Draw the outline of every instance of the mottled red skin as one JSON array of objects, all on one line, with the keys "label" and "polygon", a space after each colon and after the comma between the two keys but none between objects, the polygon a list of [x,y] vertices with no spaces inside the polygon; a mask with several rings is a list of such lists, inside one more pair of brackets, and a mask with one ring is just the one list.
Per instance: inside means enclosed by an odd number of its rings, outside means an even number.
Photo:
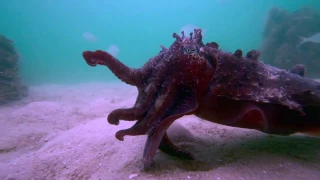
[{"label": "mottled red skin", "polygon": [[287,135],[298,132],[314,134],[320,130],[320,83],[303,77],[304,68],[296,67],[289,72],[266,65],[258,61],[259,52],[255,50],[248,52],[246,57],[242,57],[242,51],[238,50],[233,54],[224,52],[218,49],[218,43],[208,43],[204,45],[202,41],[201,30],[197,29],[194,33],[194,37],[186,38],[182,32],[182,38],[176,34],[172,36],[177,39],[167,50],[163,45],[159,54],[151,59],[142,67],[138,69],[131,69],[109,54],[100,50],[94,52],[88,51],[83,52],[83,57],[90,66],[94,66],[98,64],[107,66],[119,79],[138,88],[138,95],[135,105],[128,109],[118,109],[111,112],[108,117],[109,123],[117,125],[120,119],[125,120],[137,120],[134,126],[128,129],[117,131],[116,139],[123,140],[124,135],[148,135],[143,156],[145,168],[150,167],[157,148],[171,155],[190,159],[194,159],[190,153],[176,147],[169,139],[166,133],[167,128],[177,119],[185,115],[193,114],[204,119],[221,124],[236,127],[256,129],[266,133],[283,135]]}]

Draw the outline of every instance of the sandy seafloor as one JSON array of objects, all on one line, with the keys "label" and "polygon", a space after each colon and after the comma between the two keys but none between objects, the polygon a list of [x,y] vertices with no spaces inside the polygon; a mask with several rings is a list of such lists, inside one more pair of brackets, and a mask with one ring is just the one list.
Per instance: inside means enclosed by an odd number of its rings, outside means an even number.
[{"label": "sandy seafloor", "polygon": [[182,147],[196,155],[194,161],[184,161],[159,152],[155,156],[155,166],[153,170],[146,172],[141,170],[142,166],[142,155],[146,136],[126,136],[124,141],[118,141],[114,135],[116,131],[130,127],[134,122],[123,121],[117,126],[108,124],[107,119],[108,113],[117,108],[129,107],[133,106],[137,93],[136,88],[122,83],[109,84],[96,82],[69,86],[59,85],[30,86],[30,96],[22,100],[0,108],[0,179],[20,180],[39,179],[95,179],[135,179],[210,179],[214,180],[251,179],[291,179],[320,179],[320,138],[311,137],[299,134],[288,137],[272,136],[253,130],[228,127],[205,121],[193,116],[186,116],[176,121],[168,131],[170,137],[178,147]]}]

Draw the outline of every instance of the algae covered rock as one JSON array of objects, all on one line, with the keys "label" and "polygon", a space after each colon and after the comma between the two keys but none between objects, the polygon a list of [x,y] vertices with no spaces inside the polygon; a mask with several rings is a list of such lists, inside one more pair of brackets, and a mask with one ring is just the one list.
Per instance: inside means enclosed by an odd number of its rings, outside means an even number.
[{"label": "algae covered rock", "polygon": [[26,85],[22,84],[21,79],[19,73],[18,60],[19,62],[19,56],[16,51],[12,41],[8,39],[4,36],[0,34],[0,105],[6,103],[13,102],[11,101],[17,100],[28,95],[28,88]]},{"label": "algae covered rock", "polygon": [[317,38],[304,42],[305,38],[315,37],[320,31],[320,12],[310,7],[303,7],[294,12],[291,12],[277,8],[272,8],[269,12],[268,19],[265,26],[263,36],[263,40],[260,59],[266,63],[284,69],[288,69],[297,64],[305,64],[307,71],[306,76],[310,77],[319,78],[320,76],[320,43]]}]

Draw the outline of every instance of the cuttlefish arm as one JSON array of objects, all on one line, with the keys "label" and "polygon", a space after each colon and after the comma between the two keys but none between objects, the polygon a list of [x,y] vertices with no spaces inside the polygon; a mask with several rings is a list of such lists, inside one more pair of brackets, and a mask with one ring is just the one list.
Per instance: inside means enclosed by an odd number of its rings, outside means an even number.
[{"label": "cuttlefish arm", "polygon": [[[119,124],[119,119],[132,121],[141,119],[146,113],[148,108],[152,105],[152,100],[156,97],[158,86],[161,86],[160,79],[156,77],[163,72],[159,71],[158,70],[158,74],[154,74],[151,76],[152,70],[155,68],[160,69],[164,69],[162,64],[159,63],[165,54],[161,53],[157,56],[153,58],[145,64],[142,68],[136,69],[130,68],[122,63],[117,59],[108,53],[100,50],[95,51],[87,51],[83,52],[83,56],[86,61],[88,65],[92,66],[101,65],[106,66],[121,80],[126,83],[137,87],[139,93],[134,107],[130,108],[122,109],[118,109],[111,112],[108,117],[108,122],[115,125]],[[146,83],[150,76],[154,79],[155,82],[151,83]]]},{"label": "cuttlefish arm", "polygon": [[119,140],[123,140],[126,135],[134,136],[139,135],[143,135],[147,134],[148,136],[147,142],[146,142],[143,156],[144,162],[144,167],[147,168],[152,164],[152,160],[158,148],[163,151],[171,155],[181,157],[188,159],[193,159],[193,157],[190,153],[179,148],[173,145],[173,144],[166,135],[166,131],[171,124],[177,119],[184,115],[192,113],[197,107],[195,97],[192,93],[188,91],[179,93],[175,88],[177,84],[174,79],[164,85],[163,89],[159,89],[159,95],[154,104],[150,109],[143,120],[137,121],[135,125],[130,128],[123,130],[118,131],[116,134],[116,138]]},{"label": "cuttlefish arm", "polygon": [[[193,155],[188,152],[174,146],[170,140],[166,137],[166,131],[173,122],[177,119],[185,115],[191,114],[195,111],[197,107],[197,103],[195,97],[192,93],[185,93],[182,97],[176,94],[176,99],[174,103],[168,98],[166,103],[159,108],[166,109],[164,114],[166,115],[161,118],[156,118],[151,128],[148,132],[148,138],[145,147],[143,156],[144,162],[144,167],[147,168],[152,164],[154,156],[158,147],[163,151],[173,156],[180,157],[188,159],[193,159]],[[168,108],[167,104],[171,104],[172,107]],[[158,112],[154,113],[159,114]]]},{"label": "cuttlefish arm", "polygon": [[134,86],[140,83],[139,79],[141,72],[138,70],[131,68],[128,67],[122,63],[117,59],[108,53],[105,52],[101,50],[98,50],[94,52],[90,51],[86,51],[82,53],[82,55],[86,61],[88,65],[92,66],[101,65],[107,66],[119,79],[126,83]]}]

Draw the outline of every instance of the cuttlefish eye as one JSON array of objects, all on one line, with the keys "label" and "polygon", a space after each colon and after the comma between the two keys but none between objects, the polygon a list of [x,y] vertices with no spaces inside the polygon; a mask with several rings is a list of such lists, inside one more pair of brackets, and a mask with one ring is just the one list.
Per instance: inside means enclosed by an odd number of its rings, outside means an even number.
[{"label": "cuttlefish eye", "polygon": [[182,47],[182,52],[185,54],[198,54],[199,52],[199,48],[196,46],[191,46],[187,47]]}]

